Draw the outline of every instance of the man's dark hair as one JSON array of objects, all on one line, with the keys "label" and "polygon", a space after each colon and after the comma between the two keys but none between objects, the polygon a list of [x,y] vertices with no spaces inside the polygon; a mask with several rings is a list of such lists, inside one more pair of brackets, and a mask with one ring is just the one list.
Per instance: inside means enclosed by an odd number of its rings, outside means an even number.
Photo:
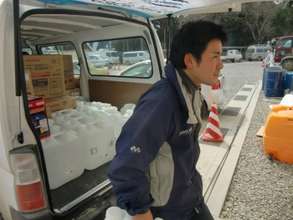
[{"label": "man's dark hair", "polygon": [[186,67],[184,63],[184,58],[185,54],[190,53],[200,62],[202,54],[207,47],[208,43],[212,40],[216,39],[221,40],[223,44],[227,39],[227,35],[221,26],[212,22],[200,20],[201,21],[197,21],[189,22],[185,24],[178,30],[173,39],[169,59],[174,66],[178,69],[182,69]]}]

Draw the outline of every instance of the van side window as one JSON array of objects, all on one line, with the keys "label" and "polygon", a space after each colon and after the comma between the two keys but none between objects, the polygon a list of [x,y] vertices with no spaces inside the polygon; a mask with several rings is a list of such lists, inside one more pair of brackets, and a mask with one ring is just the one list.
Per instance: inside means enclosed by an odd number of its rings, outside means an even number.
[{"label": "van side window", "polygon": [[255,51],[255,49],[253,48],[249,48],[248,47],[247,52],[252,53],[256,52]]},{"label": "van side window", "polygon": [[141,37],[132,37],[134,38],[116,39],[106,40],[86,42],[82,45],[85,57],[89,72],[91,75],[96,76],[126,77],[139,78],[148,78],[152,76],[152,66],[150,58],[149,50],[146,41]]},{"label": "van side window", "polygon": [[74,75],[80,75],[80,67],[76,50],[73,44],[69,42],[62,42],[64,43],[60,43],[53,45],[54,44],[46,45],[39,45],[38,47],[41,53],[45,55],[52,55],[56,54],[63,55],[71,55],[72,58]]}]

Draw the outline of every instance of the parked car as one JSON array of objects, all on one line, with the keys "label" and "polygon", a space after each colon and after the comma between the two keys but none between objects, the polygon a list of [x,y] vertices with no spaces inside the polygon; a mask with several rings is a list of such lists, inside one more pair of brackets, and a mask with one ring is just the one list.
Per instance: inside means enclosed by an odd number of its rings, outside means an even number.
[{"label": "parked car", "polygon": [[243,58],[241,52],[239,50],[235,49],[228,49],[230,50],[225,50],[221,56],[222,61],[240,62]]},{"label": "parked car", "polygon": [[111,64],[119,64],[121,59],[121,55],[120,51],[104,49],[99,49],[97,52],[100,56],[106,59],[108,59]]},{"label": "parked car", "polygon": [[89,66],[92,66],[96,68],[104,67],[109,65],[110,64],[110,60],[107,58],[103,57],[99,54],[93,53],[86,53],[86,59]]},{"label": "parked car", "polygon": [[118,74],[121,76],[133,77],[144,78],[150,77],[152,73],[152,67],[151,62],[150,60],[147,60],[139,62],[127,67],[127,68],[120,72],[122,73]]},{"label": "parked car", "polygon": [[148,53],[149,52],[143,51],[127,51],[129,52],[124,52],[122,56],[123,63],[126,64],[132,64],[145,60],[149,59],[150,57]]},{"label": "parked car", "polygon": [[121,59],[120,60],[121,55],[120,52],[116,51],[108,51],[105,53],[108,58],[109,58],[111,63],[114,64],[119,64]]},{"label": "parked car", "polygon": [[259,45],[252,45],[248,47],[245,54],[245,58],[250,61],[255,60],[261,61],[262,60],[266,57],[267,50],[272,48],[270,46],[258,44]]},{"label": "parked car", "polygon": [[276,43],[275,50],[274,61],[278,63],[282,60],[282,58],[286,56],[293,55],[293,36],[283,36],[279,38],[278,39]]}]

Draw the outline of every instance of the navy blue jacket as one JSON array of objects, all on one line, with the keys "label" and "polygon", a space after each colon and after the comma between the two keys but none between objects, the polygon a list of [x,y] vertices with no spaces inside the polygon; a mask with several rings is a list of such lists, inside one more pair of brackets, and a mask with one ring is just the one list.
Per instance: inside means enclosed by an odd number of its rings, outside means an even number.
[{"label": "navy blue jacket", "polygon": [[131,118],[126,122],[116,143],[116,154],[110,166],[108,175],[112,183],[114,192],[117,197],[117,205],[132,215],[145,212],[150,209],[155,217],[160,217],[166,220],[185,220],[183,216],[202,203],[202,182],[200,174],[196,170],[196,165],[200,152],[197,138],[200,127],[199,121],[188,122],[189,118],[194,116],[195,109],[188,107],[186,100],[187,96],[183,94],[182,85],[178,80],[178,73],[172,65],[169,63],[166,67],[166,78],[159,81],[153,85],[151,89],[144,94],[140,99]]}]

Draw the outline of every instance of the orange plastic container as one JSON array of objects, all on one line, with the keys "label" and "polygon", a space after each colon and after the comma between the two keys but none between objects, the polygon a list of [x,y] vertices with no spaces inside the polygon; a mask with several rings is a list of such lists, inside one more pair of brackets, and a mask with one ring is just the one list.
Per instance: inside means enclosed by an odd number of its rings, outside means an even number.
[{"label": "orange plastic container", "polygon": [[269,155],[273,158],[286,163],[293,164],[293,108],[291,107],[277,106],[272,108],[272,112],[268,115],[265,126],[263,139],[264,141],[264,149],[265,153]]}]

